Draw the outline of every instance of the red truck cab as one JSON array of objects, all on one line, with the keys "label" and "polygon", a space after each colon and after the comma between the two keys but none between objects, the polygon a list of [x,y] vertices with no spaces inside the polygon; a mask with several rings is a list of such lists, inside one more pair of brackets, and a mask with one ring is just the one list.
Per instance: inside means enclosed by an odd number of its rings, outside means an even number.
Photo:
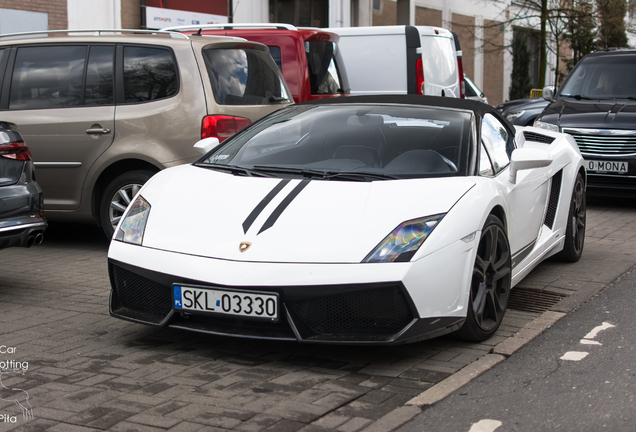
[{"label": "red truck cab", "polygon": [[302,102],[317,99],[347,96],[351,93],[343,60],[338,49],[339,35],[314,28],[299,28],[286,24],[216,24],[210,25],[170,27],[163,30],[177,31],[191,35],[209,35],[238,37],[267,45],[273,58],[279,67],[295,101]]}]

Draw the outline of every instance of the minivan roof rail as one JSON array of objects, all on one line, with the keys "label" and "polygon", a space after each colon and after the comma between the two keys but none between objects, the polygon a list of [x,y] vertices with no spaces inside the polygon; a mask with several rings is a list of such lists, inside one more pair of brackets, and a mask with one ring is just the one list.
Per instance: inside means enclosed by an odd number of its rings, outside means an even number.
[{"label": "minivan roof rail", "polygon": [[186,39],[190,38],[186,35],[170,31],[158,30],[123,29],[70,29],[68,30],[55,30],[41,31],[25,32],[4,34],[0,34],[0,39],[5,38],[20,38],[28,36],[37,37],[35,36],[52,34],[53,35],[66,34],[70,36],[80,35],[84,36],[88,33],[92,33],[96,36],[100,36],[104,33],[116,33],[120,34],[124,33],[141,34],[149,34],[166,35],[172,37],[178,37]]},{"label": "minivan roof rail", "polygon": [[175,26],[167,27],[161,30],[166,31],[196,30],[200,29],[205,30],[209,29],[210,30],[216,29],[221,30],[246,29],[266,29],[289,30],[298,30],[295,26],[289,24],[279,23],[221,23],[219,24],[189,25],[185,26]]}]

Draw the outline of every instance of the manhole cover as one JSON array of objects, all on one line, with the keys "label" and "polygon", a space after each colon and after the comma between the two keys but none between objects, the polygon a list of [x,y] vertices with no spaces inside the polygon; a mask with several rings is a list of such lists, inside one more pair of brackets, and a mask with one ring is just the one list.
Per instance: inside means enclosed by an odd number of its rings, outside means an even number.
[{"label": "manhole cover", "polygon": [[564,295],[548,292],[524,288],[512,288],[507,309],[513,309],[519,311],[541,313],[548,310],[566,296]]}]

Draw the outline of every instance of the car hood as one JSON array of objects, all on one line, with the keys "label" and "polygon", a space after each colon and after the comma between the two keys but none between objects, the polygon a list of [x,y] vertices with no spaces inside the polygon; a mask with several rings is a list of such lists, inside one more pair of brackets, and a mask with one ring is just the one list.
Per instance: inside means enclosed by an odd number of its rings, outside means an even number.
[{"label": "car hood", "polygon": [[[188,165],[162,171],[146,184],[141,193],[151,206],[142,246],[181,253],[221,259],[258,262],[325,263],[359,263],[395,228],[403,222],[411,219],[448,212],[453,206],[476,182],[468,177],[433,179],[393,180],[369,182],[354,182],[269,178],[236,176],[209,169]],[[241,253],[241,242],[251,242],[250,248]],[[443,219],[437,229],[442,227]]]},{"label": "car hood", "polygon": [[636,122],[636,101],[616,100],[590,100],[572,101],[560,99],[551,103],[544,111],[541,120],[550,123],[557,124],[561,127],[604,129],[633,129]]},{"label": "car hood", "polygon": [[501,105],[497,108],[502,107],[500,110],[504,115],[508,113],[517,112],[523,110],[538,109],[542,109],[550,103],[548,101],[542,98],[532,98],[530,99],[524,99],[522,103],[515,104],[508,106],[503,106]]},{"label": "car hood", "polygon": [[503,103],[496,106],[496,109],[503,111],[520,105],[524,105],[530,103],[538,99],[536,98],[525,98],[521,99],[517,99],[506,102]]}]

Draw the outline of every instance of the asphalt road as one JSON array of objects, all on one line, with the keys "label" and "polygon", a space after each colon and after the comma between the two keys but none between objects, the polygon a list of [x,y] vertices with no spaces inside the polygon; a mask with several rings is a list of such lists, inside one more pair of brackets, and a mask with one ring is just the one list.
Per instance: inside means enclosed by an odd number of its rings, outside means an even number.
[{"label": "asphalt road", "polygon": [[426,409],[417,417],[399,430],[403,432],[468,431],[475,432],[536,431],[632,431],[636,429],[636,411],[635,407],[636,389],[636,316],[634,312],[636,308],[636,272],[632,272],[582,306],[572,314],[560,320],[547,331],[505,361],[470,383],[443,401]]}]

